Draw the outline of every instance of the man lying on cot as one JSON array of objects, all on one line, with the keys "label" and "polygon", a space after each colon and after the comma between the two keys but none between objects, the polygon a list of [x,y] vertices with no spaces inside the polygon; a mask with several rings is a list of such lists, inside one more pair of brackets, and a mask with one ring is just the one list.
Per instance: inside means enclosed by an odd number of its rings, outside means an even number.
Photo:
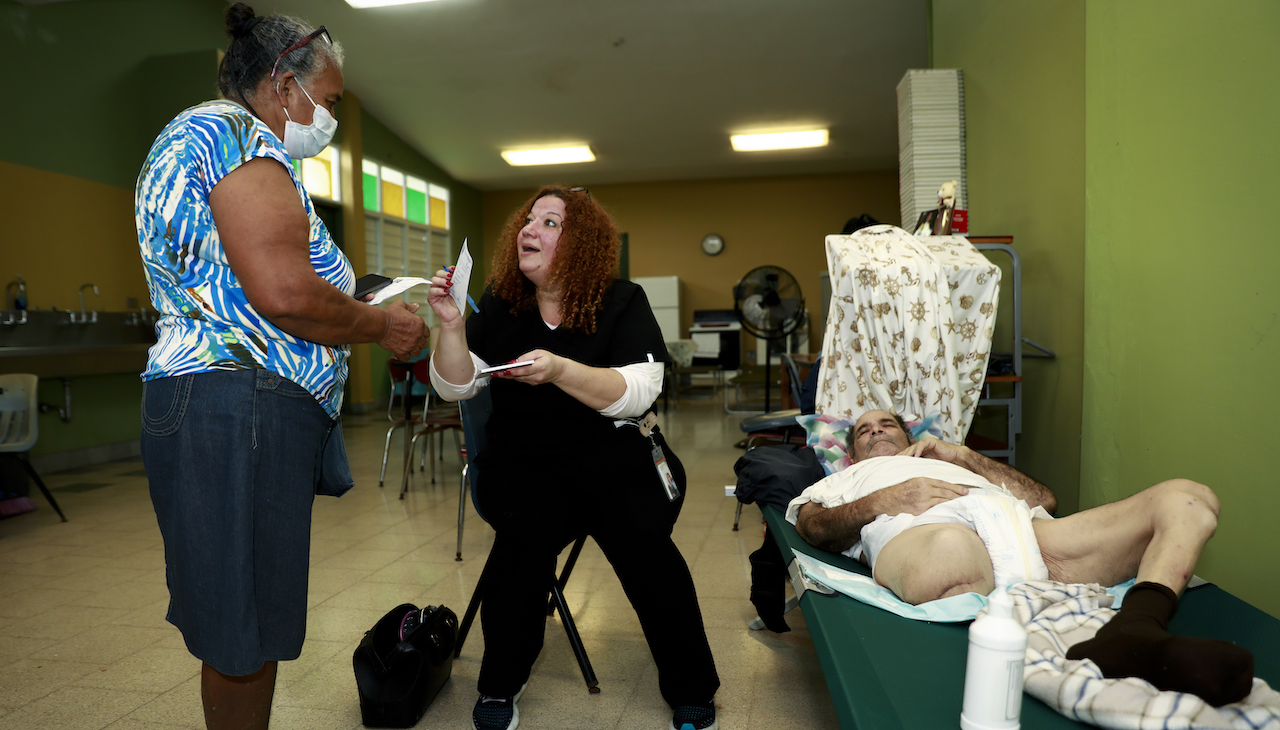
[{"label": "man lying on cot", "polygon": [[929,438],[914,443],[901,418],[881,410],[862,414],[850,432],[848,450],[853,465],[812,485],[790,504],[786,515],[807,542],[822,549],[844,553],[871,566],[875,580],[911,605],[968,592],[990,594],[997,580],[1010,584],[1033,579],[1112,586],[1136,577],[1116,615],[1092,639],[1070,647],[1068,659],[1093,659],[1107,678],[1140,677],[1160,689],[1194,693],[1217,707],[1241,700],[1252,690],[1253,658],[1247,650],[1224,641],[1168,635],[1167,627],[1202,549],[1216,529],[1220,500],[1207,486],[1184,479],[1164,481],[1123,500],[1053,520],[1056,498],[1047,487],[1006,465],[964,447]]}]

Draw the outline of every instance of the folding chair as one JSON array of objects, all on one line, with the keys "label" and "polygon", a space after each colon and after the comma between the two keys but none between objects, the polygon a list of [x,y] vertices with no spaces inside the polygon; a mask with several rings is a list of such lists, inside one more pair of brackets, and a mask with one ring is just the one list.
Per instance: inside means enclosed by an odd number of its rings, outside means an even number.
[{"label": "folding chair", "polygon": [[[804,431],[794,419],[802,413],[802,409],[795,408],[774,411],[745,418],[740,421],[740,429],[747,434],[746,445],[749,450],[759,441],[764,440],[780,441],[788,444],[793,436],[803,439]],[[782,360],[788,374],[789,384],[793,402],[798,405],[801,400],[801,387],[797,366],[790,354],[784,354]]]},{"label": "folding chair", "polygon": [[[421,471],[429,459],[431,466],[431,483],[435,484],[435,468],[437,439],[433,439],[432,435],[437,435],[443,459],[443,437],[445,431],[453,431],[455,446],[461,455],[463,450],[459,436],[462,429],[462,423],[459,411],[452,406],[431,408],[432,391],[428,390],[421,415],[411,420],[411,427],[419,427],[410,440],[405,456],[405,465],[400,496],[402,500],[407,491],[413,453],[419,438],[426,436],[427,446],[423,452]],[[428,358],[413,362],[413,379],[421,383],[430,383],[430,364]]]},{"label": "folding chair", "polygon": [[[388,419],[392,424],[387,432],[379,481],[380,488],[384,485],[386,469],[389,455],[389,446],[393,433],[400,428],[411,428],[413,418],[410,398],[413,390],[413,361],[387,360],[390,383],[390,390],[387,413]],[[395,413],[396,392],[399,391],[403,409],[401,413]],[[405,451],[409,451],[411,443],[410,431],[405,432]]]},{"label": "folding chair", "polygon": [[[465,462],[459,496],[458,538],[456,560],[461,560],[461,547],[465,510],[466,490],[469,485],[473,505],[483,520],[477,497],[478,474],[474,461],[485,445],[485,425],[492,410],[491,394],[486,386],[470,399],[460,402],[460,414],[465,443]],[[585,533],[575,541],[560,576],[550,575],[548,616],[558,609],[567,636],[590,694],[600,693],[597,679],[564,597],[563,589],[587,539]],[[487,561],[459,628],[455,656],[460,656],[463,645],[480,606],[489,565]]]},{"label": "folding chair", "polygon": [[11,456],[20,462],[63,522],[68,521],[56,501],[26,457],[38,440],[38,376],[31,374],[0,374],[0,453]]}]

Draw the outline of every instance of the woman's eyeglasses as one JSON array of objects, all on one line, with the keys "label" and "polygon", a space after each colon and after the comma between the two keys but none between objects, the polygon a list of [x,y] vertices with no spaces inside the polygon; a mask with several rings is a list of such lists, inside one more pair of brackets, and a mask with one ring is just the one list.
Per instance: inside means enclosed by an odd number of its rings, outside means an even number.
[{"label": "woman's eyeglasses", "polygon": [[286,54],[302,48],[323,34],[332,46],[332,39],[327,31],[326,27],[322,25],[314,31],[300,39],[282,51],[276,60],[271,73],[270,78],[274,79],[280,62]]},{"label": "woman's eyeglasses", "polygon": [[586,194],[589,200],[590,198],[590,191],[585,187],[574,187],[567,190],[571,193],[581,192]]}]

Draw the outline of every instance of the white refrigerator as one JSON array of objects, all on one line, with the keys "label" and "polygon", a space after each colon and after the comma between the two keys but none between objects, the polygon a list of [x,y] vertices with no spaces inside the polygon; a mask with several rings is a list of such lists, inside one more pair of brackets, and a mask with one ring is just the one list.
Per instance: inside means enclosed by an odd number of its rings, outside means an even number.
[{"label": "white refrigerator", "polygon": [[657,276],[653,277],[636,277],[631,280],[644,289],[651,307],[663,334],[664,341],[670,342],[681,339],[680,320],[680,284],[678,276]]}]

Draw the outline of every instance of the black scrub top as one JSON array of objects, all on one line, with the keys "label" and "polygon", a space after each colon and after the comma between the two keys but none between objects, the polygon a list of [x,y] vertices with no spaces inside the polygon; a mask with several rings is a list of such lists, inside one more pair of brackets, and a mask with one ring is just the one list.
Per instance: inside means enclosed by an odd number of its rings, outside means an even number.
[{"label": "black scrub top", "polygon": [[[629,281],[616,280],[604,299],[594,335],[547,326],[536,308],[513,315],[510,304],[487,289],[478,303],[479,312],[472,315],[466,324],[469,350],[488,363],[501,365],[535,349],[542,349],[592,367],[616,367],[647,362],[670,362],[663,337],[642,287]],[[606,417],[551,384],[530,385],[494,377],[490,382],[494,408],[487,425],[487,450],[498,449],[498,453],[547,453],[588,450],[597,453],[623,443],[648,448],[648,439],[637,439],[633,428],[616,429],[611,418]]]}]

